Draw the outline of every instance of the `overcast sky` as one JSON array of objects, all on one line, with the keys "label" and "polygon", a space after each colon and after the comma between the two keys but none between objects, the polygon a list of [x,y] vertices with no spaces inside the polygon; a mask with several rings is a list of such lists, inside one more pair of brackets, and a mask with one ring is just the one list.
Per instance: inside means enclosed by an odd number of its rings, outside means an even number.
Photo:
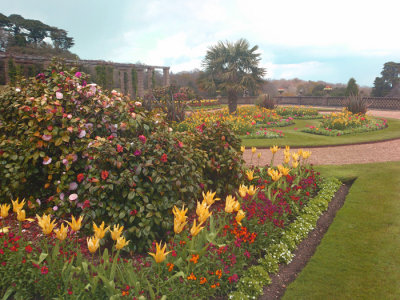
[{"label": "overcast sky", "polygon": [[25,18],[40,20],[44,23],[66,30],[75,41],[75,46],[70,50],[83,59],[100,59],[118,62],[140,62],[151,65],[170,66],[173,72],[188,71],[196,68],[201,69],[201,62],[208,48],[221,40],[235,41],[240,38],[246,38],[252,46],[258,44],[262,59],[261,64],[267,69],[266,78],[281,79],[291,79],[295,77],[306,80],[322,80],[333,83],[346,83],[353,76],[360,85],[372,86],[375,77],[379,76],[384,63],[390,61],[400,62],[399,14],[400,2],[395,0],[365,1],[339,0],[332,1],[316,0],[273,0],[164,0],[71,0],[67,1],[49,0],[2,0],[0,12],[6,15],[19,14]]}]

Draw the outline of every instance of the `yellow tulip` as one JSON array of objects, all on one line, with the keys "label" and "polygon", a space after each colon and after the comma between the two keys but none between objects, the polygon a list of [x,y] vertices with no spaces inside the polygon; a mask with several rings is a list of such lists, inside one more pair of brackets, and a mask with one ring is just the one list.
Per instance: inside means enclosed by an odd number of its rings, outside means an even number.
[{"label": "yellow tulip", "polygon": [[257,150],[256,147],[252,147],[251,150],[251,151],[253,155],[256,151]]},{"label": "yellow tulip", "polygon": [[56,235],[56,238],[60,240],[61,241],[65,240],[65,239],[67,236],[68,231],[68,227],[64,227],[64,223],[62,223],[60,229],[55,229],[54,231]]},{"label": "yellow tulip", "polygon": [[258,189],[259,188],[256,188],[252,185],[250,185],[247,189],[247,193],[251,196],[253,196],[256,192]]},{"label": "yellow tulip", "polygon": [[104,220],[101,225],[98,227],[93,221],[93,229],[95,233],[95,236],[99,239],[105,238],[104,237],[105,233],[111,228],[109,226],[105,228],[104,229],[104,225],[105,227]]},{"label": "yellow tulip", "polygon": [[283,176],[287,176],[289,174],[290,170],[290,169],[281,165],[278,165],[277,167],[279,171]]},{"label": "yellow tulip", "polygon": [[294,154],[293,152],[292,157],[294,161],[298,161],[299,158],[299,154],[295,153]]},{"label": "yellow tulip", "polygon": [[18,197],[15,201],[11,200],[13,205],[13,212],[17,213],[17,211],[21,210],[25,204],[25,200],[22,200],[19,204],[19,200]]},{"label": "yellow tulip", "polygon": [[202,205],[201,203],[200,205],[198,201],[198,203],[196,211],[197,216],[198,214],[199,223],[204,223],[212,214],[212,212],[209,212],[209,206],[206,205],[206,202],[203,201]]},{"label": "yellow tulip", "polygon": [[282,176],[282,175],[279,171],[271,169],[270,167],[267,172],[269,176],[270,176],[273,181],[278,181]]},{"label": "yellow tulip", "polygon": [[205,226],[201,227],[201,225],[204,223],[199,222],[199,223],[196,227],[196,221],[195,219],[191,229],[191,234],[193,237],[197,235],[204,227]]},{"label": "yellow tulip", "polygon": [[245,146],[241,146],[241,152],[244,152],[245,150]]},{"label": "yellow tulip", "polygon": [[17,213],[17,220],[21,222],[25,221],[26,217],[26,214],[25,210],[18,210]]},{"label": "yellow tulip", "polygon": [[7,217],[9,213],[10,205],[8,204],[2,204],[0,207],[0,214],[2,218],[6,218]]},{"label": "yellow tulip", "polygon": [[[238,201],[236,201],[235,197],[229,195],[226,197],[225,212],[230,213],[232,213],[235,209],[237,205]],[[239,205],[240,207],[240,204]]]},{"label": "yellow tulip", "polygon": [[242,226],[241,222],[242,220],[245,216],[245,214],[243,210],[239,210],[237,213],[236,218],[235,218],[237,223],[241,226]]},{"label": "yellow tulip", "polygon": [[242,198],[244,198],[247,194],[247,190],[248,190],[247,186],[243,185],[240,185],[239,188],[239,193]]},{"label": "yellow tulip", "polygon": [[77,221],[74,216],[71,216],[71,222],[66,221],[66,222],[71,228],[71,230],[75,232],[79,231],[82,225],[83,216],[80,216]]},{"label": "yellow tulip", "polygon": [[154,260],[155,258],[156,263],[160,263],[164,261],[166,258],[166,256],[172,251],[166,252],[165,252],[167,244],[165,243],[164,247],[161,250],[162,243],[158,244],[157,242],[156,245],[156,253],[150,253],[149,251],[149,255],[153,256]]},{"label": "yellow tulip", "polygon": [[257,154],[258,158],[261,158],[261,153],[259,153]]},{"label": "yellow tulip", "polygon": [[287,164],[290,162],[290,154],[286,154],[285,152],[284,163]]},{"label": "yellow tulip", "polygon": [[303,152],[303,149],[299,149],[298,151],[298,155],[301,156],[302,156]]},{"label": "yellow tulip", "polygon": [[38,215],[36,215],[37,219],[38,219],[38,223],[42,230],[45,235],[50,235],[53,230],[55,226],[54,221],[55,223],[55,220],[51,221],[51,217],[49,213],[49,215],[42,214],[44,215],[41,217]]},{"label": "yellow tulip", "polygon": [[303,151],[302,155],[303,159],[306,159],[310,157],[311,156],[311,152],[309,151]]},{"label": "yellow tulip", "polygon": [[128,240],[127,242],[124,237],[120,236],[117,240],[116,245],[116,249],[119,250],[128,245],[130,241]]},{"label": "yellow tulip", "polygon": [[184,228],[187,223],[187,221],[183,222],[181,222],[176,218],[174,218],[174,231],[177,235],[178,234],[183,231]]},{"label": "yellow tulip", "polygon": [[6,226],[8,227],[4,227],[0,228],[0,233],[4,233],[4,234],[9,232],[9,228],[11,227]]},{"label": "yellow tulip", "polygon": [[272,154],[276,154],[274,153],[278,152],[279,149],[281,149],[276,145],[272,147],[270,147],[270,152],[271,150]]},{"label": "yellow tulip", "polygon": [[118,240],[118,239],[121,235],[124,228],[124,226],[116,225],[113,226],[113,231],[110,231],[112,239],[115,241]]},{"label": "yellow tulip", "polygon": [[180,223],[184,223],[187,219],[187,218],[186,214],[188,210],[187,207],[185,211],[184,206],[183,204],[181,211],[175,205],[172,211],[175,217],[175,219],[179,221]]},{"label": "yellow tulip", "polygon": [[87,245],[90,252],[92,253],[96,252],[96,251],[99,247],[100,246],[99,242],[99,238],[95,237],[97,236],[92,236],[94,237],[87,238]]},{"label": "yellow tulip", "polygon": [[215,201],[219,201],[221,199],[219,198],[215,198],[214,200],[214,197],[216,193],[217,192],[212,193],[212,191],[207,191],[207,192],[205,195],[203,191],[202,193],[203,197],[203,201],[207,201],[205,202],[209,205],[212,205]]},{"label": "yellow tulip", "polygon": [[252,170],[247,170],[246,173],[248,180],[251,181],[256,178],[258,178],[258,176],[254,176],[254,171]]},{"label": "yellow tulip", "polygon": [[292,162],[292,167],[295,168],[297,168],[299,164],[299,162],[295,160]]},{"label": "yellow tulip", "polygon": [[286,145],[285,148],[285,150],[284,151],[288,153],[289,153],[290,149],[290,146]]}]

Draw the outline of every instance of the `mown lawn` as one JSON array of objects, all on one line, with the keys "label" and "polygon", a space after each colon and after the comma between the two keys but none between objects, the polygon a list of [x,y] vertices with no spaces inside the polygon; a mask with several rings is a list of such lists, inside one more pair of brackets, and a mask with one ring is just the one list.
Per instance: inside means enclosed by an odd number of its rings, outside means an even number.
[{"label": "mown lawn", "polygon": [[400,162],[392,162],[361,165],[329,166],[320,166],[316,168],[326,176],[335,176],[342,180],[350,180],[356,178],[352,186],[342,209],[338,212],[334,221],[324,237],[315,254],[297,278],[288,288],[283,299],[400,299]]},{"label": "mown lawn", "polygon": [[266,148],[275,145],[283,146],[288,145],[292,147],[322,146],[352,144],[358,143],[400,138],[400,120],[392,119],[388,119],[388,128],[381,130],[369,132],[348,135],[336,136],[335,137],[329,136],[318,135],[302,132],[300,130],[306,128],[307,125],[311,125],[315,126],[319,124],[320,120],[295,120],[295,124],[287,127],[276,127],[276,129],[280,130],[284,133],[284,137],[273,139],[248,139],[246,138],[242,139],[242,145],[249,147]]}]

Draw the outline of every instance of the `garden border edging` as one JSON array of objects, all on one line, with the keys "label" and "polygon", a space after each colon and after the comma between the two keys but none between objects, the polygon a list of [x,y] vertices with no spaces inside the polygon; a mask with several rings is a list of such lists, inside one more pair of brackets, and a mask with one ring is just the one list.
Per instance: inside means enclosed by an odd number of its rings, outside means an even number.
[{"label": "garden border edging", "polygon": [[258,260],[259,265],[253,266],[248,269],[247,274],[240,279],[237,286],[237,290],[229,295],[229,299],[255,299],[263,293],[263,288],[271,283],[270,274],[278,273],[279,268],[279,263],[289,264],[294,256],[292,252],[296,249],[297,245],[304,240],[315,227],[318,220],[324,211],[326,211],[330,202],[338,190],[342,183],[336,178],[324,178],[321,184],[321,189],[317,196],[310,200],[307,205],[303,208],[302,212],[297,219],[286,228],[279,243],[273,244],[267,249],[265,249],[266,253],[264,257]]}]

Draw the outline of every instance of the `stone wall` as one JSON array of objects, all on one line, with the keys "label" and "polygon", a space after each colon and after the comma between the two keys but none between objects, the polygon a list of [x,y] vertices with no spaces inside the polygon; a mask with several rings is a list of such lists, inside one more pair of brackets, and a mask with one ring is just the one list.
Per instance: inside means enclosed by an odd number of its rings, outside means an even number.
[{"label": "stone wall", "polygon": [[[315,106],[338,107],[343,107],[345,102],[346,97],[324,97],[302,96],[278,96],[274,98],[276,104],[281,105],[294,105]],[[400,98],[378,97],[366,97],[363,99],[366,99],[370,109],[396,110],[400,110]],[[238,104],[254,104],[257,98],[258,97],[240,97],[238,100]],[[227,104],[227,98],[224,97],[219,101],[224,104]]]},{"label": "stone wall", "polygon": [[[154,66],[124,63],[120,63],[98,60],[79,60],[75,61],[71,60],[65,60],[66,64],[70,65],[81,66],[84,70],[88,70],[92,75],[96,73],[95,66],[103,66],[112,67],[112,80],[115,88],[119,88],[124,93],[133,96],[143,97],[146,89],[153,89],[151,77],[153,70],[158,69],[162,69],[163,73],[163,85],[167,87],[170,83],[169,72],[170,68],[165,66]],[[15,55],[8,53],[0,53],[0,77],[1,83],[6,84],[10,83],[8,66],[10,61],[19,67],[23,75],[27,75],[27,67],[35,65],[39,65],[44,69],[50,64],[51,60],[44,57],[40,57],[20,55]],[[136,96],[133,89],[132,74],[133,68],[137,73],[137,87]],[[144,78],[146,75],[148,78],[146,88],[144,85]]]}]

